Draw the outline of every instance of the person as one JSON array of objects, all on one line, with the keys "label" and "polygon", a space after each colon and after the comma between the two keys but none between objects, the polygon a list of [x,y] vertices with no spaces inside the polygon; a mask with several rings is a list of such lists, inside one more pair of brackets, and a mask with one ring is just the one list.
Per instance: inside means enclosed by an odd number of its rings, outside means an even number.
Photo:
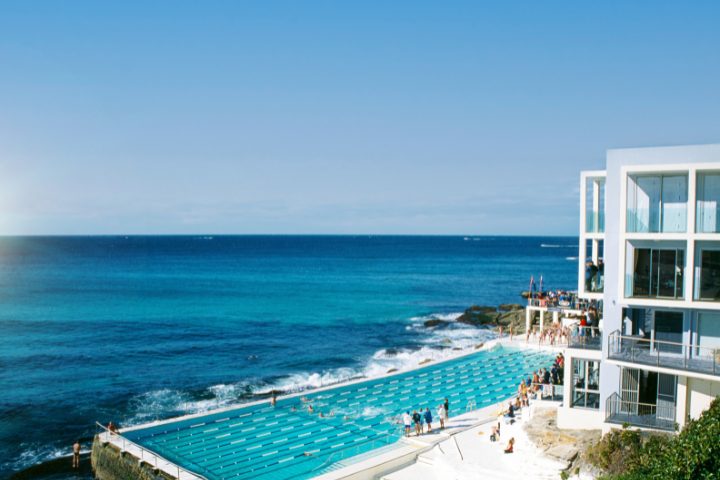
[{"label": "person", "polygon": [[110,421],[107,428],[111,433],[117,433],[117,426],[111,421]]},{"label": "person", "polygon": [[504,416],[508,421],[513,421],[515,417],[515,409],[513,404],[511,400],[508,404],[508,408]]},{"label": "person", "polygon": [[409,413],[409,411],[406,411],[404,415],[403,413],[402,420],[404,425],[405,435],[407,437],[409,437],[411,428],[412,418]]},{"label": "person", "polygon": [[430,410],[428,406],[425,411],[424,416],[425,422],[427,426],[427,433],[431,433],[432,431],[432,415]]},{"label": "person", "polygon": [[76,440],[76,441],[73,445],[72,467],[76,469],[79,468],[80,458],[80,453],[81,449],[80,440]]},{"label": "person", "polygon": [[591,258],[588,258],[586,262],[585,275],[585,291],[590,292],[594,291],[593,285],[594,283],[595,277],[598,271],[598,267],[594,264]]},{"label": "person", "polygon": [[509,338],[511,342],[513,340],[514,330],[514,325],[512,324],[510,324],[509,329]]},{"label": "person", "polygon": [[416,436],[419,436],[422,432],[421,421],[422,423],[421,415],[416,411],[418,410],[414,410],[412,417],[413,421],[415,425]]},{"label": "person", "polygon": [[444,400],[444,406],[446,417],[450,418],[449,417],[449,401],[447,397]]},{"label": "person", "polygon": [[522,405],[521,404],[521,400],[519,395],[516,399],[514,404],[515,410],[517,410],[521,409]]},{"label": "person", "polygon": [[291,412],[295,412],[297,411],[297,407],[293,405],[291,408]]},{"label": "person", "polygon": [[275,407],[277,402],[277,396],[274,390],[273,389],[271,398],[270,403],[272,407]]},{"label": "person", "polygon": [[443,429],[445,428],[446,413],[445,412],[444,405],[440,404],[437,411],[439,419],[440,424],[440,428]]},{"label": "person", "polygon": [[504,326],[500,325],[498,331],[499,329],[499,337],[502,337],[503,335],[503,327]]},{"label": "person", "polygon": [[490,437],[490,441],[493,442],[498,441],[500,436],[499,429],[497,426],[492,426]]},{"label": "person", "polygon": [[551,375],[549,371],[547,369],[543,368],[543,381],[542,383],[546,384],[550,384]]},{"label": "person", "polygon": [[307,408],[308,409],[308,413],[312,414],[313,412],[314,414],[314,409],[312,405],[313,404],[309,404]]},{"label": "person", "polygon": [[513,453],[515,440],[513,436],[509,441],[507,447],[505,448],[504,453],[508,454],[509,453]]}]

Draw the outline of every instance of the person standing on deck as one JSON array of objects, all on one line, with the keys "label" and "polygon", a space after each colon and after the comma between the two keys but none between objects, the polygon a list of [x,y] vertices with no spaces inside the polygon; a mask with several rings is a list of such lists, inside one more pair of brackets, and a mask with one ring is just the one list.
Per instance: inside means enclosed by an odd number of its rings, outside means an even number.
[{"label": "person standing on deck", "polygon": [[404,415],[403,413],[402,419],[404,427],[406,437],[409,437],[411,428],[412,418],[409,413],[409,411],[406,411]]},{"label": "person standing on deck", "polygon": [[446,417],[450,418],[449,417],[449,401],[447,397],[446,397],[444,401],[444,407],[446,415]]},{"label": "person standing on deck", "polygon": [[431,433],[432,431],[432,415],[430,410],[428,406],[424,414],[425,422],[427,426],[427,433]]},{"label": "person standing on deck", "polygon": [[419,414],[416,409],[413,413],[412,418],[415,425],[416,436],[420,436],[422,432],[422,428],[421,424],[422,422],[422,418],[420,414]]},{"label": "person standing on deck", "polygon": [[440,428],[443,429],[445,428],[445,421],[447,420],[447,416],[444,405],[440,404],[437,411],[440,423]]}]

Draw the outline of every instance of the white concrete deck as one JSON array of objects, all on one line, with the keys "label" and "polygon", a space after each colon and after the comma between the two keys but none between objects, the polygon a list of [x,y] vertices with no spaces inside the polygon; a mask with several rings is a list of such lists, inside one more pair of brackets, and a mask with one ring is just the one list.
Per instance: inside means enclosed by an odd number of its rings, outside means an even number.
[{"label": "white concrete deck", "polygon": [[[485,423],[463,431],[434,445],[431,449],[419,455],[415,464],[392,473],[382,476],[382,480],[406,480],[429,479],[456,480],[468,479],[515,480],[520,476],[524,478],[556,480],[567,464],[545,457],[539,449],[532,444],[522,427],[524,421],[523,416],[530,413],[527,406],[513,425],[506,424],[504,420],[495,418]],[[499,420],[501,424],[501,434],[499,442],[491,442],[489,438],[492,426],[496,425]],[[510,454],[503,453],[510,438],[515,438],[514,453]]]}]

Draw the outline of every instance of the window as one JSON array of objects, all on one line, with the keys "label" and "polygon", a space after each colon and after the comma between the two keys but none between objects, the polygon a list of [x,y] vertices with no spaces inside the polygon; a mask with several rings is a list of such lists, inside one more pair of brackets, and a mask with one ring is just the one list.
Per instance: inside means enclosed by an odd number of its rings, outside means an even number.
[{"label": "window", "polygon": [[720,313],[714,312],[703,312],[698,314],[697,323],[697,340],[698,350],[697,355],[703,357],[708,357],[713,358],[716,350],[720,351]]},{"label": "window", "polygon": [[572,398],[572,402],[571,406],[575,408],[587,408],[598,409],[600,405],[599,382],[599,362],[595,361],[578,359],[573,359],[572,364],[573,371]]},{"label": "window", "polygon": [[715,233],[720,232],[720,209],[718,204],[720,203],[720,172],[714,172],[710,173],[699,173],[697,177],[696,223],[696,231],[699,233]]},{"label": "window", "polygon": [[586,222],[586,233],[600,233],[604,232],[605,179],[601,177],[588,177],[586,180],[586,195],[585,200]]},{"label": "window", "polygon": [[695,277],[697,283],[695,291],[695,299],[706,301],[720,301],[720,250],[712,250],[700,248],[699,277],[697,282],[698,276]]},{"label": "window", "polygon": [[628,232],[645,233],[656,233],[685,232],[687,223],[687,175],[639,175],[628,177],[626,222]]},{"label": "window", "polygon": [[676,249],[635,248],[632,269],[632,282],[631,297],[664,298],[683,298],[684,250]]}]

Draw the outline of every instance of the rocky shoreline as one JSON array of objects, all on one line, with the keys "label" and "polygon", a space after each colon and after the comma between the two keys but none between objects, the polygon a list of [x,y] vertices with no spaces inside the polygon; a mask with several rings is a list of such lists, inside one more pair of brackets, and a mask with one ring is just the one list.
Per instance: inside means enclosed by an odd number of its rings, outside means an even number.
[{"label": "rocky shoreline", "polygon": [[438,327],[453,323],[461,323],[478,327],[491,328],[497,328],[502,327],[506,332],[512,324],[515,334],[524,333],[525,327],[525,314],[524,307],[519,304],[501,304],[497,306],[484,306],[474,305],[468,308],[454,320],[447,320],[434,318],[425,321],[424,326],[428,328]]}]

